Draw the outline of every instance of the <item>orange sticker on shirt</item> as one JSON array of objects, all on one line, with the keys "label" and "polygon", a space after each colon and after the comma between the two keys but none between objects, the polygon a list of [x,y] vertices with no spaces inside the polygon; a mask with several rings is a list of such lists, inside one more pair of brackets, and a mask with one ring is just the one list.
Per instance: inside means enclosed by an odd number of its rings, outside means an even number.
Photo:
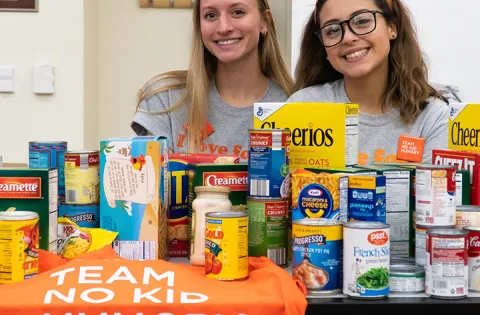
[{"label": "orange sticker on shirt", "polygon": [[424,145],[425,141],[423,138],[410,137],[401,135],[399,139],[397,151],[397,159],[410,162],[422,162],[422,158],[424,149]]}]

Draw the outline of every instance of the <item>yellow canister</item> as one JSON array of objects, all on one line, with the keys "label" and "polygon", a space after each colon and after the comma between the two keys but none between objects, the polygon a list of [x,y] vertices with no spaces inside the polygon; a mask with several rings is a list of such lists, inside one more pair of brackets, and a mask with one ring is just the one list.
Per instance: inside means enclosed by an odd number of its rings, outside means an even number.
[{"label": "yellow canister", "polygon": [[207,277],[219,280],[231,281],[244,279],[248,277],[248,215],[244,212],[238,212],[228,211],[226,212],[210,212],[206,214],[205,237],[205,273]]},{"label": "yellow canister", "polygon": [[39,217],[36,212],[18,211],[12,211],[0,212],[0,283],[11,283],[20,282],[34,276],[38,273],[39,267],[38,251],[39,247]]}]

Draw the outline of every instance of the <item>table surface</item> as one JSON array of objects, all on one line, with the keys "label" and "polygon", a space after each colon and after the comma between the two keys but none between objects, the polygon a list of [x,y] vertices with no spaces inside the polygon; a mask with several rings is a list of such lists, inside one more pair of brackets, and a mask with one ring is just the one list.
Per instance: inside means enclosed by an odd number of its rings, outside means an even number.
[{"label": "table surface", "polygon": [[[375,305],[375,311],[389,311],[398,310],[402,312],[414,311],[420,311],[424,310],[429,312],[436,311],[451,311],[456,313],[465,311],[480,310],[480,292],[469,292],[467,298],[459,299],[443,299],[433,298],[424,293],[410,294],[412,293],[391,293],[387,298],[381,299],[363,300],[350,298],[343,294],[339,294],[326,296],[317,296],[307,295],[308,306],[306,313],[308,315],[320,314],[320,312],[330,314],[351,314],[355,312],[362,315],[362,312],[372,311],[372,305]],[[172,258],[168,261],[175,263],[189,264],[188,258]],[[290,263],[285,269],[291,276],[292,273],[292,267]]]}]

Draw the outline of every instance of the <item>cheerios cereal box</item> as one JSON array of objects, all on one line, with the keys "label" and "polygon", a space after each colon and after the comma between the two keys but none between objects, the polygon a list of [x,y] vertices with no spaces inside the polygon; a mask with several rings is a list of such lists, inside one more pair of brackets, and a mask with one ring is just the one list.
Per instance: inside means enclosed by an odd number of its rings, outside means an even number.
[{"label": "cheerios cereal box", "polygon": [[449,110],[448,143],[448,148],[458,150],[480,152],[480,126],[478,122],[478,117],[480,117],[480,104],[453,103],[448,106],[450,106]]},{"label": "cheerios cereal box", "polygon": [[270,129],[287,128],[291,130],[290,165],[291,169],[335,167],[343,167],[357,164],[358,158],[358,121],[359,109],[357,104],[323,103],[255,103],[254,108],[254,128]]},{"label": "cheerios cereal box", "polygon": [[135,260],[142,259],[148,260],[163,259],[168,258],[167,239],[168,178],[168,140],[162,137],[143,136],[139,137],[115,138],[101,141],[100,151],[100,228],[119,233],[113,243],[113,248],[122,258]]},{"label": "cheerios cereal box", "polygon": [[340,220],[345,222],[347,221],[348,201],[348,175],[342,173],[332,174],[323,172],[319,173],[297,169],[292,174],[292,220],[308,218],[323,218]]}]

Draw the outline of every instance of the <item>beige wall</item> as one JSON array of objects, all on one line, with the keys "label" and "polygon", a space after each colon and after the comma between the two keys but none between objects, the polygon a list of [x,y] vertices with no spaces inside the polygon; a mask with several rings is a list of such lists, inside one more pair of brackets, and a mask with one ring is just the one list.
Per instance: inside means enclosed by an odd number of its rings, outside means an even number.
[{"label": "beige wall", "polygon": [[[191,28],[191,9],[139,9],[137,0],[100,0],[99,5],[99,133],[100,140],[107,137],[135,135],[130,127],[130,122],[135,109],[136,101],[136,93],[148,79],[159,73],[170,70],[186,69],[188,64]],[[286,0],[270,0],[281,43],[282,50],[285,51],[285,19]]]},{"label": "beige wall", "polygon": [[[70,148],[81,148],[83,144],[83,84],[83,0],[40,0],[40,9],[39,13],[0,12],[0,65],[12,65],[16,67],[15,72],[14,93],[0,93],[0,154],[5,162],[28,162],[28,142],[34,140],[67,140]],[[49,64],[54,66],[55,84],[55,95],[38,96],[33,93],[32,68],[36,64]]]}]

